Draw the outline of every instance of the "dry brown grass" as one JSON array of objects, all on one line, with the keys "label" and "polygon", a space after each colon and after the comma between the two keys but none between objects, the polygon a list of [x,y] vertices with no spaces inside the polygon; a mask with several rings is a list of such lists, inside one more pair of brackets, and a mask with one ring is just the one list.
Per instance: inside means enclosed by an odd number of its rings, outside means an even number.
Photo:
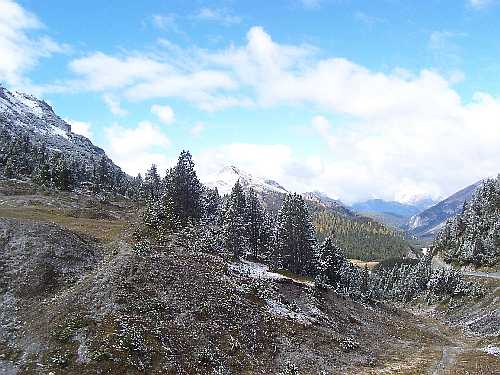
[{"label": "dry brown grass", "polygon": [[371,261],[367,262],[356,259],[349,259],[350,262],[354,265],[360,268],[364,268],[365,266],[369,269],[371,270],[372,269],[377,265],[380,263],[376,261]]},{"label": "dry brown grass", "polygon": [[93,237],[104,242],[109,242],[117,237],[128,225],[127,220],[115,220],[95,219],[83,218],[67,216],[65,211],[46,208],[33,207],[20,208],[0,208],[0,217],[6,218],[25,219],[55,223],[60,225],[75,232]]}]

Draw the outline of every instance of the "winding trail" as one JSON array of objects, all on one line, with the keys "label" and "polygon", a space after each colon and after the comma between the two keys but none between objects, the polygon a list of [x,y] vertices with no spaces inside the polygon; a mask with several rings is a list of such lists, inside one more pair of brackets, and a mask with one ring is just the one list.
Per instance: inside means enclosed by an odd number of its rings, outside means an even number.
[{"label": "winding trail", "polygon": [[435,375],[445,374],[449,369],[453,367],[453,366],[456,361],[457,356],[464,351],[464,347],[459,347],[445,346],[442,350],[442,356],[439,362],[431,369],[430,374]]},{"label": "winding trail", "polygon": [[[461,374],[465,372],[457,369],[460,362],[464,360],[462,356],[471,356],[477,360],[478,356],[484,356],[484,353],[479,349],[478,344],[480,341],[480,337],[468,335],[458,327],[451,327],[440,321],[436,317],[426,319],[426,329],[431,330],[448,339],[448,344],[434,346],[433,349],[441,352],[441,356],[437,362],[426,372],[430,375]],[[463,274],[470,277],[484,278],[500,280],[500,272],[486,272],[461,270]],[[435,256],[432,261],[432,269],[438,269],[445,268],[449,269],[451,266],[445,263],[442,259]],[[497,286],[489,291],[495,295],[500,287]],[[491,372],[484,372],[480,369],[476,369],[477,374],[488,374]],[[496,364],[500,366],[500,361]],[[495,364],[495,369],[498,368]]]},{"label": "winding trail", "polygon": [[[467,276],[477,277],[488,278],[492,278],[498,280],[500,280],[500,272],[487,272],[475,271],[461,270],[464,275]],[[446,268],[448,269],[452,267],[441,259],[436,256],[434,256],[432,260],[432,267],[435,269]]]}]

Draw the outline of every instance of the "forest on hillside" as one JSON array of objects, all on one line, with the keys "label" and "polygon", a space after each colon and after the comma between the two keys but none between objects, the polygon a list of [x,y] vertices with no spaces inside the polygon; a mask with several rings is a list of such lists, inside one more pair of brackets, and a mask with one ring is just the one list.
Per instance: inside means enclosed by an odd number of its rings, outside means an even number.
[{"label": "forest on hillside", "polygon": [[487,266],[494,266],[500,262],[500,175],[495,179],[487,179],[475,192],[470,200],[465,202],[461,213],[447,222],[438,235],[434,243],[434,247],[443,257],[446,262],[462,265]]},{"label": "forest on hillside", "polygon": [[405,257],[410,250],[409,244],[402,232],[398,232],[372,220],[361,218],[354,220],[338,214],[326,211],[321,211],[313,214],[312,219],[319,242],[330,236],[334,236],[337,242],[344,250],[348,258],[364,260],[364,261],[379,260],[392,257]]}]

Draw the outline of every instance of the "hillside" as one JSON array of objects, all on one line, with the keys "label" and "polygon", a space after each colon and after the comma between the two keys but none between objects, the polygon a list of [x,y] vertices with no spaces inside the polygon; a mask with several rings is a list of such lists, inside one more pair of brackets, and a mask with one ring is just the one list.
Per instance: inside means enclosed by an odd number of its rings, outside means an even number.
[{"label": "hillside", "polygon": [[[357,302],[332,290],[317,288],[311,279],[274,272],[264,265],[247,261],[236,261],[228,254],[217,254],[195,251],[180,236],[172,236],[162,248],[134,249],[132,230],[137,224],[137,207],[124,200],[101,202],[80,194],[53,191],[48,195],[33,184],[0,181],[0,266],[0,370],[9,373],[28,374],[85,374],[106,373],[110,374],[177,373],[194,374],[221,373],[291,373],[372,374],[399,369],[396,373],[422,373],[433,368],[452,338],[457,341],[462,336],[425,317],[418,317],[379,303]],[[479,362],[471,361],[470,366],[494,368],[494,358],[477,350]]]},{"label": "hillside", "polygon": [[471,198],[464,205],[460,213],[448,221],[439,232],[433,244],[435,250],[439,252],[447,262],[462,265],[472,265],[478,267],[485,266],[496,267],[500,266],[500,175],[495,179],[487,179],[475,190]]},{"label": "hillside", "polygon": [[410,246],[403,233],[389,228],[373,220],[366,218],[358,218],[355,220],[350,219],[338,214],[326,211],[319,211],[312,215],[313,222],[319,241],[329,236],[333,235],[339,244],[344,250],[348,258],[359,259],[365,261],[381,260],[386,258],[395,257],[399,258],[406,257],[411,251]]},{"label": "hillside", "polygon": [[45,102],[31,95],[17,92],[11,92],[0,86],[0,173],[7,177],[26,178],[32,179],[51,187],[55,186],[64,190],[82,187],[90,188],[95,191],[102,190],[111,190],[125,194],[131,194],[133,189],[133,180],[128,176],[108,158],[102,149],[92,144],[90,140],[83,136],[72,132],[69,124],[56,115],[51,107]]},{"label": "hillside", "polygon": [[428,239],[434,238],[436,234],[443,226],[448,219],[458,214],[462,209],[464,202],[470,199],[477,188],[483,181],[479,181],[455,193],[442,201],[420,213],[410,218],[408,222],[408,231],[413,235],[421,238]]}]

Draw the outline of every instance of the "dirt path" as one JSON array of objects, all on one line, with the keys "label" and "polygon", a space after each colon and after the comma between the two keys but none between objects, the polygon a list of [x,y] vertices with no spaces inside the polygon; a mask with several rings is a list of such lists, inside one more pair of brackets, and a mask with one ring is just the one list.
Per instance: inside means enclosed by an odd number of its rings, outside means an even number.
[{"label": "dirt path", "polygon": [[[438,345],[433,345],[432,350],[436,353],[441,353],[441,355],[429,369],[427,373],[431,375],[468,374],[482,375],[483,374],[500,374],[500,357],[486,353],[483,349],[486,344],[481,337],[465,333],[460,326],[450,326],[441,321],[438,318],[426,316],[423,321],[421,328],[431,332],[444,339],[443,343]],[[496,280],[500,280],[500,273],[491,273],[471,271],[462,271],[465,275],[477,278],[484,283],[486,283],[485,277],[491,280],[484,285],[490,285],[488,289],[491,297],[495,296],[500,287],[494,285],[498,285]],[[435,256],[433,262],[433,268],[449,268],[450,266]],[[422,312],[412,311],[418,316],[422,316]],[[477,309],[482,309],[485,307],[477,305]],[[493,338],[492,343],[498,345]]]},{"label": "dirt path", "polygon": [[466,350],[466,348],[462,346],[442,346],[442,355],[440,360],[433,366],[429,372],[430,375],[450,374],[452,370],[455,366],[458,356]]}]

